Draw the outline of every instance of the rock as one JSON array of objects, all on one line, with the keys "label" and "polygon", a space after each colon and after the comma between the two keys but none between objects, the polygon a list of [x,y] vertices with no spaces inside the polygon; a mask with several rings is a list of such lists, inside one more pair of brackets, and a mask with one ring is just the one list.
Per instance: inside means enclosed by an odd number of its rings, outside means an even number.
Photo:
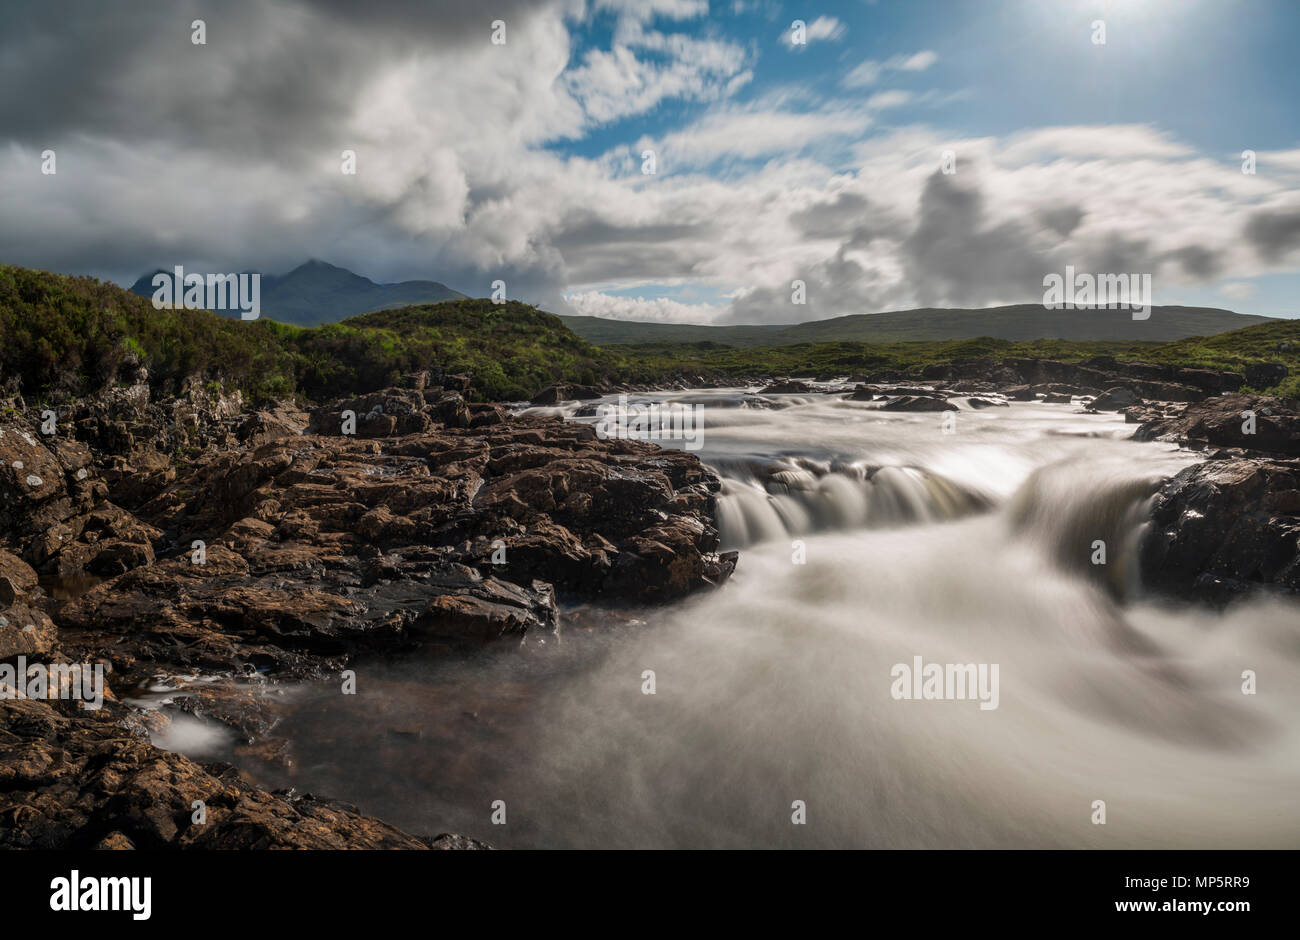
[{"label": "rock", "polygon": [[534,405],[550,405],[557,404],[566,399],[567,393],[567,388],[563,386],[553,385],[544,388],[534,395],[530,403]]},{"label": "rock", "polygon": [[1140,557],[1144,583],[1155,590],[1182,598],[1197,598],[1218,604],[1245,592],[1262,589],[1291,593],[1300,592],[1300,461],[1268,458],[1215,459],[1185,469],[1165,485],[1157,496],[1152,510],[1150,528],[1142,542]]},{"label": "rock", "polygon": [[[1188,405],[1173,416],[1146,421],[1134,436],[1139,440],[1169,440],[1240,448],[1300,457],[1300,412],[1283,400],[1272,397],[1240,393],[1219,396]],[[1254,434],[1246,433],[1250,426],[1246,412],[1254,414]]]},{"label": "rock", "polygon": [[959,408],[947,400],[939,397],[906,395],[892,400],[881,406],[881,410],[892,411],[920,412],[955,411]]},{"label": "rock", "polygon": [[155,556],[151,545],[121,540],[112,540],[105,544],[85,567],[86,571],[98,575],[109,577],[117,575],[138,567],[152,564]]},{"label": "rock", "polygon": [[1118,411],[1141,403],[1137,395],[1127,388],[1119,387],[1112,387],[1096,398],[1089,404],[1089,410],[1096,411]]},{"label": "rock", "polygon": [[1032,389],[1027,385],[1016,385],[1004,389],[1003,393],[1008,400],[1013,401],[1035,401],[1036,395]]},{"label": "rock", "polygon": [[759,394],[792,394],[809,393],[813,391],[812,387],[804,382],[796,380],[785,380],[773,383],[760,390]]},{"label": "rock", "polygon": [[552,405],[568,400],[591,400],[600,398],[604,395],[600,390],[593,387],[574,385],[550,385],[538,392],[531,400],[532,405]]},{"label": "rock", "polygon": [[15,603],[20,599],[29,598],[37,588],[38,580],[36,572],[18,557],[7,551],[0,550],[0,609]]},{"label": "rock", "polygon": [[45,612],[20,601],[0,608],[0,660],[9,659],[19,655],[33,656],[46,654],[54,650],[59,639],[56,625]]},{"label": "rock", "polygon": [[421,370],[404,374],[401,378],[401,387],[412,389],[418,391],[422,391],[429,385],[431,374],[429,370]]},{"label": "rock", "polygon": [[445,390],[455,392],[463,396],[469,393],[472,383],[472,374],[462,373],[460,374],[444,375],[442,378],[442,388]]},{"label": "rock", "polygon": [[540,632],[556,633],[559,615],[550,585],[536,580],[527,588],[490,577],[485,579],[472,569],[462,569],[467,577],[453,584],[445,580],[438,584],[444,591],[429,601],[422,616],[414,624],[414,630],[431,635],[482,642],[511,637],[518,639],[530,633],[535,636]]},{"label": "rock", "polygon": [[978,409],[982,409],[992,407],[1009,407],[1009,403],[1005,402],[972,397],[967,399],[967,403],[973,408]]},{"label": "rock", "polygon": [[260,410],[244,418],[237,427],[235,435],[240,443],[255,447],[274,439],[296,436],[304,432],[309,420],[307,412],[285,409]]},{"label": "rock", "polygon": [[[725,581],[736,561],[719,556],[712,516],[720,483],[693,455],[632,440],[599,441],[591,427],[547,419],[513,420],[482,428],[433,427],[421,433],[381,439],[304,435],[202,456],[186,466],[140,512],[152,526],[109,503],[82,521],[81,533],[70,530],[58,559],[110,577],[65,607],[60,616],[72,642],[89,648],[94,637],[112,636],[115,665],[215,669],[235,661],[254,662],[273,672],[309,676],[363,650],[400,647],[434,637],[463,643],[553,633],[560,628],[556,599],[624,598],[638,602],[666,600]],[[187,547],[197,538],[207,543],[206,565],[193,566]],[[152,558],[170,531],[183,554]],[[426,389],[437,397],[465,406],[459,395]]]},{"label": "rock", "polygon": [[[0,712],[0,819],[0,846],[9,849],[177,849],[410,849],[483,847],[482,843],[447,835],[424,840],[364,815],[348,804],[290,792],[270,793],[244,782],[234,768],[225,764],[201,765],[179,754],[160,750],[149,743],[138,720],[120,706],[107,703],[103,710],[68,716],[42,700],[8,700]],[[204,803],[205,822],[193,822],[194,801]]]},{"label": "rock", "polygon": [[1071,394],[1056,393],[1052,392],[1045,395],[1043,402],[1047,404],[1069,404],[1073,400]]},{"label": "rock", "polygon": [[[721,585],[736,568],[737,553],[720,553],[713,519],[720,482],[693,454],[634,440],[599,440],[591,426],[540,418],[516,418],[506,406],[465,402],[462,381],[436,374],[304,412],[273,401],[241,414],[238,400],[191,387],[178,399],[157,398],[141,383],[68,408],[67,434],[41,439],[20,416],[4,418],[0,489],[0,659],[36,654],[55,662],[101,662],[129,688],[145,677],[200,675],[205,679],[168,706],[233,728],[244,742],[235,753],[278,759],[266,738],[274,719],[255,697],[233,691],[232,675],[255,673],[288,679],[334,677],[354,656],[423,646],[432,655],[467,652],[484,643],[555,637],[561,627],[560,602],[624,603],[628,610]],[[145,718],[117,702],[109,688],[103,714],[73,712],[62,702],[5,703],[0,722],[0,845],[118,849],[171,847],[485,847],[461,836],[411,837],[332,801],[261,791],[241,781],[232,767],[201,765],[154,748],[141,733]],[[208,798],[208,825],[191,827],[189,802]],[[13,476],[31,464],[43,467],[40,487]],[[60,577],[48,598],[40,591],[37,570]],[[345,410],[356,414],[356,434],[342,434]],[[573,386],[564,393],[591,399],[598,390]]]},{"label": "rock", "polygon": [[1246,366],[1244,372],[1244,384],[1253,388],[1264,390],[1279,384],[1288,377],[1289,373],[1288,367],[1280,363],[1253,363]]},{"label": "rock", "polygon": [[56,458],[40,439],[40,434],[15,421],[0,421],[0,535],[9,534],[23,528],[33,530],[45,527],[66,517],[71,507],[62,501],[66,494],[63,470]]}]

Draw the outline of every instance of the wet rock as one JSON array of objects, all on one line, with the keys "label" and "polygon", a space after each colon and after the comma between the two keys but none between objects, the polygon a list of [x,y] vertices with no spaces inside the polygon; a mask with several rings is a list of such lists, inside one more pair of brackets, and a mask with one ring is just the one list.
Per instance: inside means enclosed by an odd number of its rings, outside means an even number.
[{"label": "wet rock", "polygon": [[967,399],[967,403],[974,409],[982,409],[992,407],[1009,407],[1009,403],[1001,401],[972,397]]},{"label": "wet rock", "polygon": [[1140,548],[1143,581],[1154,590],[1180,597],[1219,602],[1256,589],[1300,593],[1300,461],[1268,458],[1217,458],[1185,469],[1165,485],[1157,496],[1152,510],[1150,527]]},{"label": "wet rock", "polygon": [[440,586],[446,590],[429,601],[422,617],[415,621],[414,630],[430,635],[483,642],[556,632],[559,616],[550,585],[536,580],[527,588],[490,577],[484,578],[475,571],[457,566],[464,572],[453,585],[444,580]]},{"label": "wet rock", "polygon": [[[559,599],[634,605],[666,601],[723,583],[736,567],[736,553],[720,553],[713,518],[720,481],[691,454],[633,440],[599,440],[591,427],[549,419],[517,419],[502,405],[470,405],[442,376],[429,376],[424,387],[386,389],[301,413],[288,404],[262,403],[254,413],[233,412],[234,400],[192,389],[179,401],[156,399],[140,384],[69,409],[68,434],[44,441],[20,418],[5,421],[9,461],[50,467],[49,492],[27,492],[0,469],[0,647],[0,657],[39,655],[74,662],[104,662],[125,688],[152,676],[200,675],[218,680],[168,706],[234,727],[243,739],[261,739],[269,727],[267,714],[221,684],[234,674],[313,679],[335,674],[359,654],[391,654],[419,644],[433,651],[468,650],[482,643],[554,637],[561,627]],[[113,722],[28,702],[40,708],[0,709],[0,818],[19,822],[0,832],[0,844],[118,849],[197,845],[216,847],[482,847],[455,835],[416,839],[329,801],[260,791],[241,783],[230,768],[212,770],[159,751],[126,727],[142,720],[115,705]],[[227,813],[200,833],[189,827],[191,794],[219,790]],[[45,597],[37,587],[36,570],[80,586]],[[357,414],[356,435],[341,434],[345,410]]]},{"label": "wet rock", "polygon": [[[1274,397],[1235,393],[1220,396],[1189,405],[1172,416],[1147,419],[1134,437],[1139,440],[1170,440],[1182,443],[1195,443],[1238,448],[1300,457],[1300,413],[1293,405]],[[1253,432],[1250,418],[1253,414]]]},{"label": "wet rock", "polygon": [[569,400],[593,400],[602,397],[603,393],[598,389],[590,386],[570,385],[551,385],[539,391],[532,399],[530,404],[537,405],[552,405]]},{"label": "wet rock", "polygon": [[[10,700],[0,710],[0,810],[0,846],[11,849],[143,849],[186,848],[203,849],[346,848],[379,849],[475,848],[483,845],[454,835],[420,839],[362,814],[349,804],[289,792],[272,793],[250,786],[227,764],[202,765],[179,754],[163,751],[150,744],[138,722],[118,705],[70,718],[41,700]],[[193,822],[195,800],[204,804],[205,822]]]},{"label": "wet rock", "polygon": [[1126,387],[1114,387],[1108,389],[1090,403],[1089,409],[1093,411],[1119,411],[1142,403],[1137,395]]},{"label": "wet rock", "polygon": [[[75,641],[90,647],[95,637],[111,636],[119,667],[156,663],[199,669],[237,661],[294,674],[312,671],[311,663],[409,643],[434,635],[473,643],[500,636],[545,635],[558,629],[555,594],[572,598],[621,597],[640,602],[670,599],[724,581],[734,564],[719,558],[712,518],[719,481],[690,454],[631,440],[600,441],[590,427],[531,418],[478,429],[446,428],[381,440],[305,435],[204,456],[190,464],[140,511],[153,525],[144,537],[129,538],[127,514],[104,511],[85,532],[110,525],[137,550],[109,541],[86,567],[110,577],[64,608],[62,620]],[[162,531],[181,548],[201,539],[207,546],[206,564],[193,565],[190,552],[149,561],[144,544],[162,545]]]},{"label": "wet rock", "polygon": [[808,393],[812,391],[811,386],[804,382],[796,380],[784,380],[769,385],[760,390],[759,394],[787,394]]},{"label": "wet rock", "polygon": [[930,396],[908,395],[893,399],[881,406],[881,410],[892,411],[921,412],[956,411],[958,407],[946,399]]}]

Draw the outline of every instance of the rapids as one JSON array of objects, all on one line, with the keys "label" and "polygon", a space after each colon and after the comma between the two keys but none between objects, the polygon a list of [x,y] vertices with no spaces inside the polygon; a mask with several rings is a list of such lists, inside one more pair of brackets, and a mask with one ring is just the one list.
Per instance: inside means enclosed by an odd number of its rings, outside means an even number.
[{"label": "rapids", "polygon": [[[950,434],[937,413],[891,413],[825,394],[761,396],[730,390],[640,397],[705,407],[701,458],[724,478],[717,513],[724,546],[742,550],[735,576],[723,589],[669,607],[616,617],[590,608],[569,611],[558,648],[496,650],[467,659],[358,664],[358,695],[342,697],[332,684],[300,689],[280,728],[298,756],[294,768],[255,767],[260,782],[338,796],[410,832],[459,832],[505,847],[1298,847],[1300,830],[1300,609],[1261,601],[1219,611],[1161,603],[1143,594],[1134,560],[1149,497],[1161,481],[1197,458],[1166,445],[1133,442],[1121,415],[1086,415],[1076,406],[1030,403],[958,412]],[[891,667],[920,657],[927,663],[999,664],[999,707],[983,711],[975,701],[899,700],[891,696]],[[1242,694],[1242,671],[1257,672],[1259,695]],[[506,825],[489,821],[498,799],[506,804]],[[791,824],[795,800],[806,806],[806,825]],[[1097,540],[1106,544],[1106,565],[1092,564]],[[1095,801],[1105,801],[1106,823],[1094,824]],[[573,404],[538,411],[575,416]]]}]

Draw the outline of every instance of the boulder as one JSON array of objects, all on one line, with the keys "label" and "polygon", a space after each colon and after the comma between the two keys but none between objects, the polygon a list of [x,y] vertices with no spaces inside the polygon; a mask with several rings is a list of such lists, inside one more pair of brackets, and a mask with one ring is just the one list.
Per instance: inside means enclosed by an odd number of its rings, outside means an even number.
[{"label": "boulder", "polygon": [[1139,397],[1129,389],[1124,387],[1111,387],[1095,398],[1089,405],[1089,410],[1096,411],[1119,411],[1142,403]]},{"label": "boulder", "polygon": [[[1300,457],[1300,414],[1294,406],[1279,398],[1241,393],[1232,393],[1191,404],[1169,417],[1161,417],[1146,421],[1134,436],[1139,440],[1169,440],[1196,445],[1209,445],[1238,448]],[[1253,434],[1249,419],[1253,414]]]},{"label": "boulder", "polygon": [[946,399],[931,396],[905,395],[892,399],[881,406],[881,410],[891,411],[920,412],[957,411],[958,407]]},{"label": "boulder", "polygon": [[1153,504],[1150,527],[1143,540],[1140,554],[1143,582],[1156,591],[1183,598],[1196,598],[1217,603],[1254,590],[1300,593],[1300,461],[1265,458],[1213,459],[1185,469],[1162,487]]}]

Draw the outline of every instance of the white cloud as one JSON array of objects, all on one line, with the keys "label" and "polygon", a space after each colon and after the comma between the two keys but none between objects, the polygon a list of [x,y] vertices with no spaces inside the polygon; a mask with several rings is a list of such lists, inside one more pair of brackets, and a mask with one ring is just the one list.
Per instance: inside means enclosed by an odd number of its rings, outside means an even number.
[{"label": "white cloud", "polygon": [[884,62],[873,60],[864,60],[841,79],[844,86],[850,88],[862,88],[875,84],[887,71],[905,71],[914,72],[926,70],[939,60],[937,54],[930,50],[925,50],[909,55],[897,55]]},{"label": "white cloud", "polygon": [[726,310],[726,306],[704,303],[685,303],[662,297],[652,298],[619,296],[595,291],[587,291],[565,294],[565,299],[576,314],[585,316],[655,322],[696,323],[710,322],[721,316]]},{"label": "white cloud", "polygon": [[[747,79],[746,65],[748,56],[743,46],[737,43],[645,29],[634,20],[621,25],[610,50],[594,49],[587,52],[579,66],[567,69],[563,77],[564,86],[594,123],[604,123],[648,111],[667,99],[703,100],[733,94]],[[654,57],[639,57],[638,48],[653,53]]]},{"label": "white cloud", "polygon": [[[512,296],[598,315],[681,321],[742,316],[779,322],[934,303],[961,305],[1027,300],[1035,264],[1156,271],[1158,291],[1217,284],[1232,292],[1257,274],[1294,269],[1300,160],[1295,151],[1260,154],[1260,175],[1244,176],[1236,154],[1208,154],[1148,125],[1048,127],[997,137],[955,137],[933,128],[908,124],[883,134],[874,122],[879,109],[917,105],[929,94],[882,89],[869,96],[822,99],[805,88],[784,88],[747,103],[727,97],[750,79],[753,54],[738,43],[653,29],[629,7],[607,6],[627,13],[604,48],[572,56],[570,6],[544,8],[512,22],[508,52],[479,38],[433,47],[350,30],[327,45],[333,70],[346,77],[324,97],[325,114],[275,109],[287,133],[237,137],[253,115],[237,106],[238,74],[261,75],[280,59],[294,63],[321,58],[309,9],[300,9],[239,62],[241,71],[170,89],[144,72],[120,76],[123,95],[146,82],[148,111],[180,118],[191,110],[219,123],[168,140],[96,127],[0,145],[0,259],[41,268],[108,273],[131,280],[152,265],[197,262],[219,270],[282,270],[314,255],[382,280],[429,276],[478,296],[503,277]],[[574,156],[552,145],[583,140],[595,126],[642,114],[674,99],[695,102],[698,115],[664,133],[618,144],[601,157]],[[873,64],[872,85],[883,72],[916,72],[934,64],[934,53],[920,52]],[[947,184],[934,178],[944,149],[956,152],[958,173]],[[789,281],[808,280],[809,305],[789,307]],[[58,176],[39,175],[42,147],[58,150]],[[358,175],[339,174],[339,154],[346,148],[358,151]],[[658,151],[659,174],[639,173],[643,145]],[[658,3],[660,16],[692,16],[693,4]],[[667,285],[676,297],[735,297],[734,305],[663,298]],[[214,148],[228,134],[242,146]]]},{"label": "white cloud", "polygon": [[781,40],[788,46],[795,48],[818,41],[837,41],[844,36],[847,30],[843,23],[835,17],[822,15],[809,22],[804,22],[803,37],[804,43],[796,43],[796,32],[793,25],[782,33]]}]

